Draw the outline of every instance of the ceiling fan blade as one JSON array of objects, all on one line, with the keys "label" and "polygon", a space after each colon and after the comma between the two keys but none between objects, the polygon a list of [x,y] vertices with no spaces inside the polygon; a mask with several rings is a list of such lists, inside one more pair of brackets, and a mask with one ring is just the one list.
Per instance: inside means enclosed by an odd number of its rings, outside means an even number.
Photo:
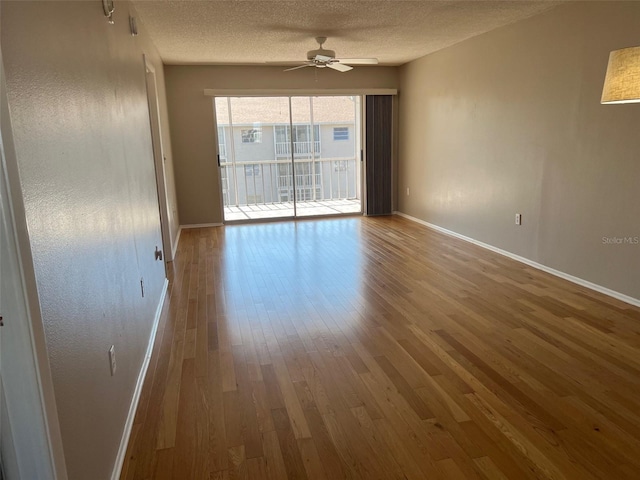
[{"label": "ceiling fan blade", "polygon": [[305,65],[300,65],[295,67],[283,70],[285,72],[299,69],[307,67],[314,66],[313,64],[303,64]]},{"label": "ceiling fan blade", "polygon": [[300,65],[302,61],[298,60],[299,61],[270,61],[262,62],[266,65],[275,66],[296,66]]},{"label": "ceiling fan blade", "polygon": [[349,71],[353,69],[353,67],[339,63],[330,63],[326,65],[327,67],[341,72],[345,72]]},{"label": "ceiling fan blade", "polygon": [[341,63],[345,64],[360,65],[374,65],[379,63],[377,58],[342,58],[338,59],[335,59]]}]

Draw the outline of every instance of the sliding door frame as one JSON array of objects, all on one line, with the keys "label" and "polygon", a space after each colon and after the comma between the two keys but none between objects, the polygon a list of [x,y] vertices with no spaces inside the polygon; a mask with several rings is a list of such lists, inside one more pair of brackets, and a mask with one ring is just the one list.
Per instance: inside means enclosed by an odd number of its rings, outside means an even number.
[{"label": "sliding door frame", "polygon": [[[218,125],[215,103],[217,97],[287,97],[289,104],[289,108],[290,140],[292,172],[293,200],[294,216],[290,216],[267,218],[260,219],[261,222],[331,217],[338,217],[360,215],[366,215],[366,116],[366,95],[397,95],[397,89],[333,90],[249,90],[205,89],[204,94],[212,98],[214,127],[219,177],[218,187],[221,209],[220,213],[224,223],[248,223],[256,221],[251,219],[230,221],[225,219],[224,212],[224,203],[222,171],[219,148]],[[321,96],[355,96],[360,97],[359,121],[355,122],[355,127],[359,127],[359,153],[356,145],[355,157],[357,178],[360,195],[360,211],[356,213],[314,215],[299,217],[297,213],[297,197],[295,159],[293,132],[292,98],[297,97],[318,97]],[[315,176],[315,169],[311,174]]]},{"label": "sliding door frame", "polygon": [[[289,123],[290,133],[289,137],[291,156],[290,154],[291,166],[291,180],[293,199],[293,219],[297,219],[297,189],[296,178],[295,155],[295,144],[294,137],[293,122],[292,97],[290,96],[286,98],[288,98],[289,111]],[[313,125],[311,125],[311,129],[313,130]]]}]

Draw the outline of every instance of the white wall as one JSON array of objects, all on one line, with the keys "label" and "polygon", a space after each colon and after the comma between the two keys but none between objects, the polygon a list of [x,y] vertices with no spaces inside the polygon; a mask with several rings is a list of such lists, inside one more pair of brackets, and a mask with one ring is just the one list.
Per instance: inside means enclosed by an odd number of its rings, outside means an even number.
[{"label": "white wall", "polygon": [[[129,3],[116,1],[115,25],[108,25],[99,2],[70,2],[3,2],[1,37],[18,172],[44,328],[66,463],[70,480],[103,480],[111,476],[140,367],[146,351],[154,317],[164,283],[164,262],[154,260],[154,250],[161,240],[143,60],[143,52],[155,63],[160,93],[162,97],[162,66],[141,25],[141,35],[133,38],[129,32]],[[118,364],[116,376],[110,376],[107,351],[114,343]],[[144,277],[145,297],[141,297],[140,278]]]},{"label": "white wall", "polygon": [[[357,155],[355,150],[356,138],[355,127],[354,123],[347,123],[343,124],[332,124],[328,125],[324,124],[320,126],[321,150],[321,158],[352,158]],[[334,127],[347,127],[349,136],[347,140],[334,140]]]}]

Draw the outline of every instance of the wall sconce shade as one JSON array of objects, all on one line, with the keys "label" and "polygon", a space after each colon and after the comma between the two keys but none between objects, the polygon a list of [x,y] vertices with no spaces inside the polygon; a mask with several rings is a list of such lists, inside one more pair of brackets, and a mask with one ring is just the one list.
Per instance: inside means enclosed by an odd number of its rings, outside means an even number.
[{"label": "wall sconce shade", "polygon": [[601,104],[636,103],[640,103],[640,47],[632,47],[613,51],[610,54],[601,100]]}]

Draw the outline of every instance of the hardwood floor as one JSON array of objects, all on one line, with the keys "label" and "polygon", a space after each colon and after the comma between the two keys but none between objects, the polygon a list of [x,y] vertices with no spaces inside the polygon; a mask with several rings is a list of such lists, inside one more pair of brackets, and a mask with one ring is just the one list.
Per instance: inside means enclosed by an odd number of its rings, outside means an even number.
[{"label": "hardwood floor", "polygon": [[183,231],[155,347],[135,421],[121,478],[126,479],[556,479],[640,479],[640,310],[396,216],[243,225]]}]

